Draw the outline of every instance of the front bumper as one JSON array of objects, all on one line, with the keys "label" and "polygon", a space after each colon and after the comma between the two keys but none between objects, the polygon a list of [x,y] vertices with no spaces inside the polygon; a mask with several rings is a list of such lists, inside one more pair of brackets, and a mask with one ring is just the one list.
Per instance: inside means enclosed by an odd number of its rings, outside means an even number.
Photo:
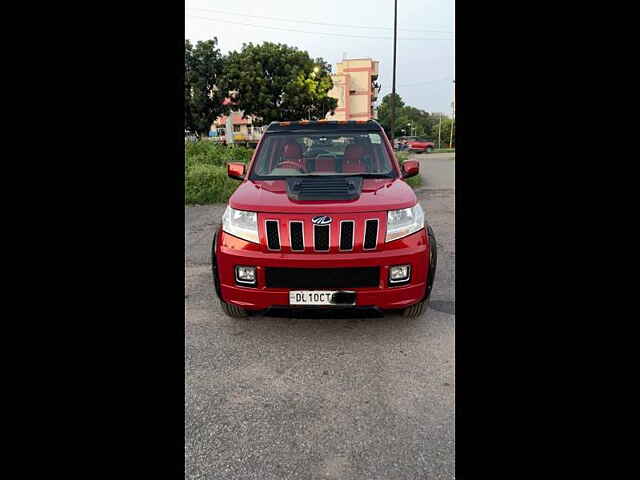
[{"label": "front bumper", "polygon": [[[221,230],[215,235],[212,261],[216,291],[222,301],[233,304],[248,310],[263,310],[289,304],[289,288],[267,288],[265,284],[265,267],[314,268],[343,268],[380,266],[379,281],[377,287],[359,288],[342,288],[342,290],[352,290],[356,292],[356,307],[374,307],[380,309],[402,309],[422,301],[426,295],[428,275],[429,241],[424,229],[404,238],[385,244],[375,251],[352,253],[285,253],[264,251],[262,246],[235,237]],[[388,286],[389,266],[410,263],[412,272],[410,282],[406,285],[392,287]],[[253,287],[238,285],[235,280],[235,265],[248,265],[257,267],[257,285]]]}]

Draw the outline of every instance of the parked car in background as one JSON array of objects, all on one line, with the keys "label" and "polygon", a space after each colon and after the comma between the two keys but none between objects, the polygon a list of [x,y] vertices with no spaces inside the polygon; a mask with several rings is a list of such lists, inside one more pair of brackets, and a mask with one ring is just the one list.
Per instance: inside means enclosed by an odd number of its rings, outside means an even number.
[{"label": "parked car in background", "polygon": [[428,153],[432,153],[435,147],[434,143],[430,140],[426,139],[414,139],[416,140],[411,140],[407,142],[409,150],[415,152],[424,152]]},{"label": "parked car in background", "polygon": [[417,137],[411,136],[403,136],[395,138],[394,143],[394,149],[397,151],[405,151],[409,149],[408,142],[411,141],[416,140]]}]

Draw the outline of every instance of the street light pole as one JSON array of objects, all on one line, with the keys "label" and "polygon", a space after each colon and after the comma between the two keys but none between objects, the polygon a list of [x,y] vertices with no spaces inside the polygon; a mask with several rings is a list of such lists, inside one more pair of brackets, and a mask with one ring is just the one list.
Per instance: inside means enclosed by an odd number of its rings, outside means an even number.
[{"label": "street light pole", "polygon": [[455,116],[455,80],[453,80],[454,88],[454,92],[452,106],[452,120],[450,136],[450,141],[449,148],[452,148],[452,141],[454,128]]},{"label": "street light pole", "polygon": [[442,113],[440,113],[439,119],[438,138],[438,148],[441,148],[441,129],[442,117]]},{"label": "street light pole", "polygon": [[392,96],[391,103],[391,144],[393,148],[394,146],[395,115],[395,111],[396,103],[395,105],[396,87],[396,54],[397,32],[397,0],[394,0],[394,29],[393,64]]}]

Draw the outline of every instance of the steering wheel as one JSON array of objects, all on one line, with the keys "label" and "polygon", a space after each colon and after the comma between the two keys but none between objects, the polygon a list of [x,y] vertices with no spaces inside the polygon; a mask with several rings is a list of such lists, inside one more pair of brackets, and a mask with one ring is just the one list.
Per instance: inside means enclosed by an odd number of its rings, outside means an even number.
[{"label": "steering wheel", "polygon": [[307,173],[306,169],[303,164],[292,160],[286,160],[281,162],[276,165],[276,168],[288,168],[297,169],[301,171],[303,173]]}]

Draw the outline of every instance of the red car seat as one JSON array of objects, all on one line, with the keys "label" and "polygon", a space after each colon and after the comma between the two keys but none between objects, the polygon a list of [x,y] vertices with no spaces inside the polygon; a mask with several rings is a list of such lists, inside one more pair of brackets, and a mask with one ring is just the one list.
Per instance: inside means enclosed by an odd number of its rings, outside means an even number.
[{"label": "red car seat", "polygon": [[350,144],[346,147],[343,159],[343,166],[342,171],[346,173],[365,173],[368,169],[366,164],[363,159],[366,152],[366,150],[364,146],[360,144]]},{"label": "red car seat", "polygon": [[336,172],[336,161],[335,157],[328,155],[321,155],[316,156],[315,163],[315,171],[320,172]]},{"label": "red car seat", "polygon": [[302,158],[302,149],[298,143],[292,141],[284,144],[283,149],[283,160],[287,160],[300,162]]},{"label": "red car seat", "polygon": [[284,164],[292,167],[295,165],[299,168],[304,168],[302,156],[302,149],[300,145],[293,141],[291,141],[284,144],[282,152],[282,159],[279,164]]}]

